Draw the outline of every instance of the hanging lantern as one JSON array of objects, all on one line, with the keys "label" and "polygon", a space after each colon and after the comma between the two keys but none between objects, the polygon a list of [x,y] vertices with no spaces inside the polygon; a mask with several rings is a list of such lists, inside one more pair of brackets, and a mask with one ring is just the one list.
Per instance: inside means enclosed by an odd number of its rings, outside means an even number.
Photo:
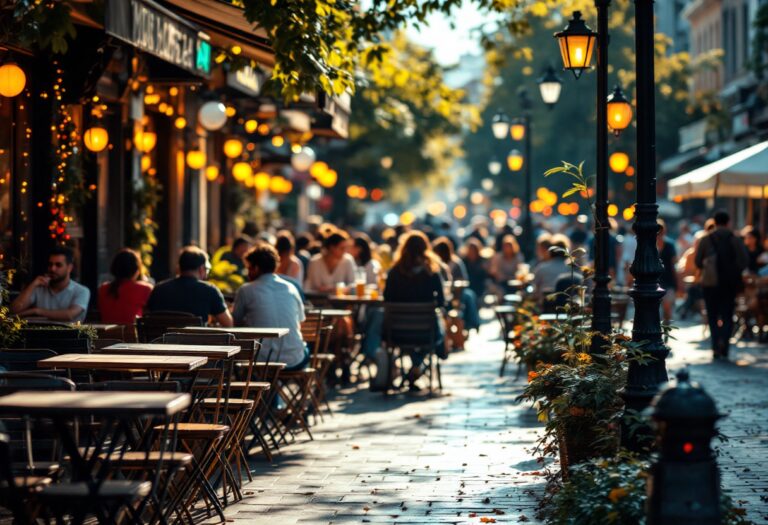
[{"label": "hanging lantern", "polygon": [[291,156],[291,165],[296,171],[303,172],[309,170],[316,158],[315,152],[310,148],[305,146]]},{"label": "hanging lantern", "polygon": [[234,179],[240,182],[243,182],[249,178],[252,174],[252,168],[250,164],[246,162],[238,162],[233,165],[232,170],[232,174]]},{"label": "hanging lantern", "polygon": [[572,71],[576,79],[580,77],[583,71],[591,67],[591,60],[595,44],[597,33],[593,32],[585,23],[582,19],[581,11],[575,11],[572,18],[564,30],[555,34],[559,44],[564,69]]},{"label": "hanging lantern", "polygon": [[628,100],[625,97],[620,87],[616,85],[613,92],[607,99],[607,113],[608,125],[614,132],[618,136],[622,130],[626,129],[631,122],[633,114],[632,107]]},{"label": "hanging lantern", "polygon": [[203,104],[200,108],[198,115],[198,120],[203,128],[209,131],[215,131],[220,129],[225,125],[227,118],[226,107],[220,102],[214,101],[210,101]]},{"label": "hanging lantern", "polygon": [[538,79],[538,83],[542,100],[551,109],[556,104],[559,99],[562,89],[562,81],[551,65],[548,65],[542,76]]},{"label": "hanging lantern", "polygon": [[269,174],[265,172],[258,172],[254,177],[254,185],[258,191],[266,191],[270,186],[270,182],[271,178]]},{"label": "hanging lantern", "polygon": [[626,153],[622,152],[615,152],[609,156],[609,165],[612,171],[616,173],[622,173],[626,170],[629,165],[629,157]]},{"label": "hanging lantern", "polygon": [[136,149],[143,153],[149,153],[155,147],[157,139],[156,133],[149,131],[140,131],[135,132],[134,138],[134,142]]},{"label": "hanging lantern", "polygon": [[239,157],[243,151],[243,144],[240,140],[236,139],[229,139],[224,142],[223,149],[225,156],[232,159]]},{"label": "hanging lantern", "polygon": [[520,171],[524,163],[524,158],[520,151],[513,149],[507,157],[507,164],[510,170],[514,172]]},{"label": "hanging lantern", "polygon": [[218,166],[212,165],[206,166],[205,173],[206,179],[211,182],[213,182],[217,180],[219,176],[219,170]]},{"label": "hanging lantern", "polygon": [[510,125],[509,117],[502,111],[498,111],[494,116],[492,120],[491,125],[492,132],[495,138],[500,140],[505,138],[509,131]]},{"label": "hanging lantern", "polygon": [[510,134],[513,140],[518,141],[522,140],[525,136],[525,132],[526,130],[524,122],[520,119],[515,119],[510,126]]},{"label": "hanging lantern", "polygon": [[21,93],[24,89],[26,84],[26,76],[23,70],[14,62],[9,62],[0,66],[0,95],[7,97],[14,97]]},{"label": "hanging lantern", "polygon": [[186,155],[186,161],[189,168],[196,170],[202,169],[205,165],[207,160],[204,152],[200,150],[189,150]]},{"label": "hanging lantern", "polygon": [[83,139],[84,143],[87,149],[93,152],[97,153],[105,149],[109,143],[109,136],[107,130],[99,124],[96,124],[84,132]]}]

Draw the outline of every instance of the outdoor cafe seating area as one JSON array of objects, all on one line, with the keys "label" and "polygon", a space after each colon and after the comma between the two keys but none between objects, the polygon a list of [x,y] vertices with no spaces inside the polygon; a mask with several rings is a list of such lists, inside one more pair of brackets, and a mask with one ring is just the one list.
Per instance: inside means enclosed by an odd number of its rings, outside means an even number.
[{"label": "outdoor cafe seating area", "polygon": [[[419,304],[410,304],[405,311],[376,297],[337,296],[308,308],[300,330],[312,353],[308,367],[298,370],[286,370],[286,365],[261,346],[266,339],[285,337],[289,329],[276,328],[204,326],[200,318],[177,312],[156,312],[137,319],[134,326],[99,324],[71,324],[31,319],[11,348],[0,348],[0,522],[115,523],[200,523],[213,517],[223,521],[225,507],[244,498],[244,484],[252,479],[249,463],[273,459],[296,440],[312,439],[312,424],[332,415],[325,385],[339,356],[328,350],[340,317],[357,318],[354,331],[344,343],[358,381],[370,378],[370,369],[353,347],[359,345],[365,308],[383,308],[387,322],[385,340],[394,360],[397,346],[401,363],[408,351],[434,344],[435,308],[431,304],[418,316]],[[439,365],[431,353],[425,364],[431,392],[434,383],[440,384]],[[392,329],[426,334],[430,337],[397,341]]]}]

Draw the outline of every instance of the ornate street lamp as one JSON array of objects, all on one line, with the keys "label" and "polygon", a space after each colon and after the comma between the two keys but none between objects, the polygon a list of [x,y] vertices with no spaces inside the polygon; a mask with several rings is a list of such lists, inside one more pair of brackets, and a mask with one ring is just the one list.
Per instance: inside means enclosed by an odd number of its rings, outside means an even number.
[{"label": "ornate street lamp", "polygon": [[8,62],[0,66],[0,95],[11,98],[16,96],[22,92],[26,85],[26,76],[23,70],[14,62]]},{"label": "ornate street lamp", "polygon": [[622,92],[620,86],[616,85],[613,91],[607,100],[607,116],[609,128],[613,130],[615,135],[618,136],[620,132],[627,128],[631,122],[633,114],[631,105]]},{"label": "ornate street lamp", "polygon": [[555,34],[559,44],[564,69],[572,71],[577,80],[585,70],[591,68],[591,62],[595,41],[597,34],[590,29],[581,18],[582,15],[580,11],[575,11],[572,18],[564,30]]},{"label": "ornate street lamp", "polygon": [[508,116],[500,110],[494,116],[492,120],[491,126],[493,135],[496,139],[501,140],[505,138],[509,132],[510,126],[510,120]]},{"label": "ornate street lamp", "polygon": [[551,65],[548,65],[543,74],[538,80],[539,89],[543,102],[551,109],[558,102],[562,89],[562,81]]}]

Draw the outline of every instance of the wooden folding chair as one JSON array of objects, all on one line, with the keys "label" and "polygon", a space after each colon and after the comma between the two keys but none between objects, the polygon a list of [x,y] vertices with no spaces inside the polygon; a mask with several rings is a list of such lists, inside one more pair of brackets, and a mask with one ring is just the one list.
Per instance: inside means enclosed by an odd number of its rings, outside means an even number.
[{"label": "wooden folding chair", "polygon": [[[503,378],[507,364],[513,361],[515,357],[515,351],[514,341],[515,335],[514,330],[514,326],[518,324],[518,320],[517,307],[510,305],[500,305],[493,308],[499,321],[504,343],[504,350],[501,364],[498,376]],[[521,372],[522,363],[519,363],[518,369],[515,378],[517,379]]]},{"label": "wooden folding chair", "polygon": [[136,329],[138,341],[142,343],[148,343],[162,336],[172,328],[190,326],[203,326],[204,320],[197,316],[186,312],[164,311],[157,311],[153,312],[145,312],[144,316],[136,319]]}]

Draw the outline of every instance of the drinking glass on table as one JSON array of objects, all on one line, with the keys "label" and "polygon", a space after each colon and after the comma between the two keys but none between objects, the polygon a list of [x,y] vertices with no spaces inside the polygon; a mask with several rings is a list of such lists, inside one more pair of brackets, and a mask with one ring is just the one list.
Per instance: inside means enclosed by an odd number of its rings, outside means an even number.
[{"label": "drinking glass on table", "polygon": [[378,299],[379,295],[379,292],[376,284],[372,284],[367,286],[367,288],[366,295],[372,299]]},{"label": "drinking glass on table", "polygon": [[341,296],[345,295],[346,287],[344,282],[337,282],[335,286],[335,295],[340,296]]},{"label": "drinking glass on table", "polygon": [[364,268],[357,268],[355,272],[355,289],[357,297],[363,297],[365,294],[366,284],[367,280],[367,276]]}]

